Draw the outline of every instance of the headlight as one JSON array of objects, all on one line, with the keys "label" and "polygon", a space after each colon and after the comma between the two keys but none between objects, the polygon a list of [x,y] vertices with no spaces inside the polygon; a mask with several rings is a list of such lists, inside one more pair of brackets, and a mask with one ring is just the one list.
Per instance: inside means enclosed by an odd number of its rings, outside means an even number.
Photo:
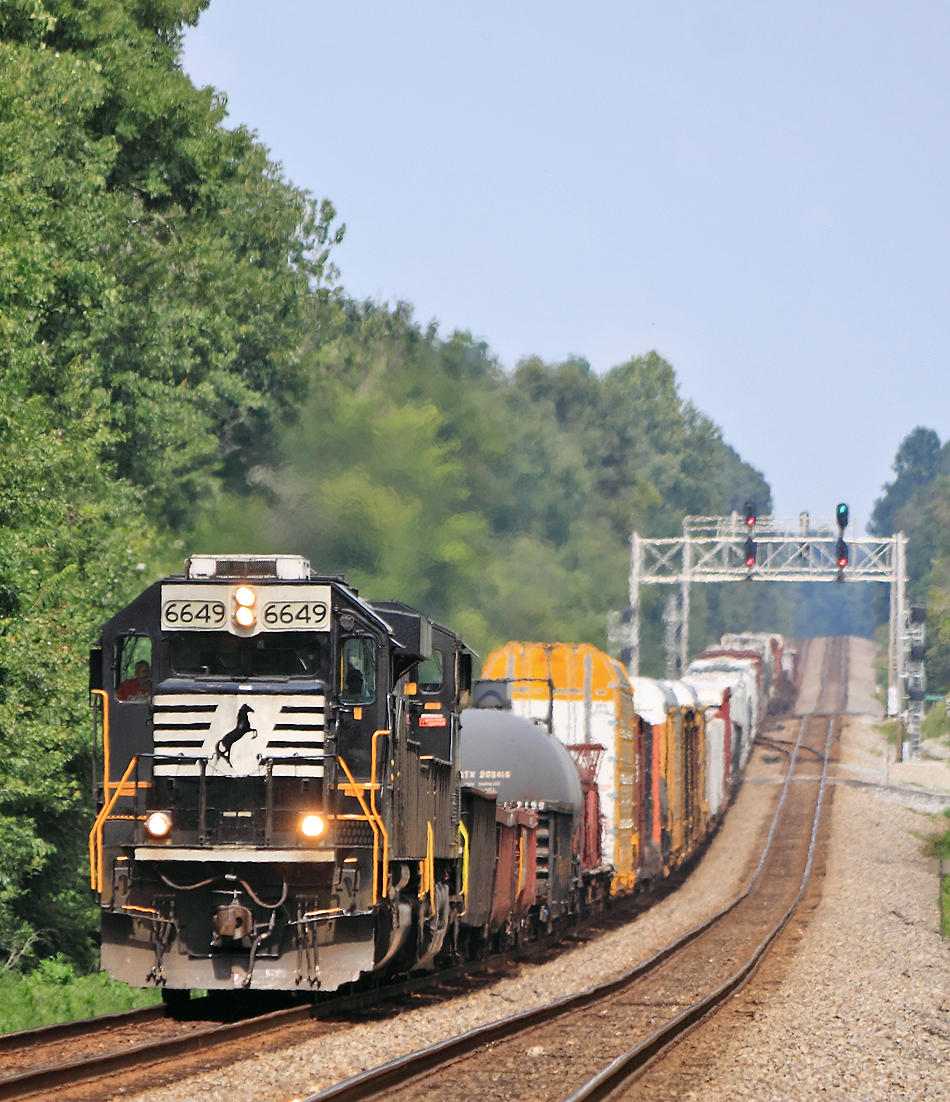
[{"label": "headlight", "polygon": [[172,817],[167,811],[157,811],[149,814],[146,819],[145,824],[145,828],[148,834],[155,838],[164,838],[169,834],[172,824]]},{"label": "headlight", "polygon": [[238,625],[245,628],[252,627],[256,621],[256,614],[254,610],[257,596],[255,589],[245,585],[241,585],[234,592],[234,599],[236,607],[234,613],[234,618]]},{"label": "headlight", "polygon": [[326,823],[322,816],[315,814],[307,814],[300,820],[300,831],[303,836],[309,839],[315,839],[323,835],[326,829]]}]

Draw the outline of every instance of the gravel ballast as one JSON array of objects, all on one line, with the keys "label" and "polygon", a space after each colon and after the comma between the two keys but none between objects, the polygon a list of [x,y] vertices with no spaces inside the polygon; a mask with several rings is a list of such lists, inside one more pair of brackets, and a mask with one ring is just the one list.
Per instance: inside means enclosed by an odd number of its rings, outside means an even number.
[{"label": "gravel ballast", "polygon": [[[882,712],[873,695],[871,642],[855,638],[851,648],[849,705],[836,781],[826,873],[819,901],[803,928],[792,968],[770,983],[766,970],[725,1008],[737,1024],[712,1060],[706,1053],[696,1082],[678,1097],[706,1100],[835,1098],[944,1100],[950,1094],[950,941],[939,934],[937,880],[920,840],[949,825],[938,810],[950,804],[950,768],[946,761],[895,763],[876,727]],[[642,960],[731,900],[745,885],[747,859],[755,842],[755,826],[768,818],[777,796],[774,755],[758,750],[750,761],[747,778],[706,856],[681,888],[630,924],[541,965],[523,966],[516,976],[449,1003],[402,1012],[386,1020],[357,1026],[343,1034],[252,1058],[141,1094],[123,1091],[102,1096],[152,1102],[288,1102],[445,1037],[610,978]],[[793,738],[798,723],[789,720],[776,737]]]}]

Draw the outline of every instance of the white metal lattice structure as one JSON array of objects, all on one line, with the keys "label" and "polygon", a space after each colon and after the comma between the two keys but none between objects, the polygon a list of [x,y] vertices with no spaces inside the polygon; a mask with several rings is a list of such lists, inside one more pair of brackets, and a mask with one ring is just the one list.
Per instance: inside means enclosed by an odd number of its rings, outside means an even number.
[{"label": "white metal lattice structure", "polygon": [[[679,588],[666,603],[664,615],[667,652],[667,676],[675,677],[686,667],[691,584],[695,583],[745,581],[832,582],[877,582],[890,584],[890,610],[888,668],[888,714],[902,716],[907,723],[909,653],[913,638],[906,600],[906,537],[901,533],[883,539],[857,536],[847,539],[848,564],[841,568],[838,559],[838,543],[842,535],[833,518],[812,518],[803,513],[793,521],[764,515],[749,527],[741,515],[736,513],[723,517],[685,517],[682,537],[651,539],[632,534],[629,604],[624,611],[610,614],[608,621],[608,647],[625,665],[632,676],[639,675],[639,593],[641,585],[667,585]],[[755,544],[755,564],[746,566],[746,542],[751,538]],[[908,731],[915,752],[913,729]]]}]

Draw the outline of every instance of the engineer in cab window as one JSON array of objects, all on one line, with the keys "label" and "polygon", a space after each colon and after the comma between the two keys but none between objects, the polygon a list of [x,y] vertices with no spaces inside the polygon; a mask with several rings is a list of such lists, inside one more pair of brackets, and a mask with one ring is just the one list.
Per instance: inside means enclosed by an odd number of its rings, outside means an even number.
[{"label": "engineer in cab window", "polygon": [[120,701],[136,701],[147,700],[151,695],[152,690],[151,673],[149,663],[143,660],[138,660],[134,668],[134,676],[121,682],[116,691],[116,699]]}]

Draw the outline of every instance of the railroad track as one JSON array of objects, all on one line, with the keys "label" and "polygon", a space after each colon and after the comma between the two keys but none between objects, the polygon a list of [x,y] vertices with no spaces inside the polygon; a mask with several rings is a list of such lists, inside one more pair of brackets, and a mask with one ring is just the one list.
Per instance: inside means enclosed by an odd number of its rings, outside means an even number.
[{"label": "railroad track", "polygon": [[179,1021],[166,1017],[164,1007],[159,1006],[133,1012],[8,1035],[0,1040],[0,1100],[17,1099],[87,1083],[163,1061],[177,1060],[311,1020],[312,1006],[284,1009],[234,1022],[223,1023],[200,1019]]},{"label": "railroad track", "polygon": [[[178,1022],[165,1017],[164,1008],[155,1007],[87,1022],[72,1023],[0,1038],[0,1101],[57,1091],[57,1099],[106,1097],[105,1076],[121,1074],[124,1093],[188,1074],[182,1062],[193,1056],[206,1067],[210,1060],[219,1065],[249,1053],[243,1042],[254,1036],[259,1050],[348,1029],[351,1023],[343,1020],[315,1023],[313,1019],[339,1015],[422,992],[451,989],[453,984],[468,983],[478,972],[493,978],[503,967],[501,958],[396,985],[386,990],[329,1000],[314,1007],[309,1003],[227,1024],[203,1019],[200,1000],[193,1001],[190,1021]],[[710,942],[703,942],[704,932],[743,902],[739,898],[731,907],[634,970],[627,978],[540,1010],[495,1024],[426,1051],[380,1069],[381,1079],[371,1072],[312,1098],[367,1098],[417,1075],[427,1060],[434,1069],[469,1050],[490,1043],[498,1050],[503,1036],[524,1034],[535,1017],[538,1028],[551,1021],[556,1035],[575,1028],[559,1020],[573,1005],[588,1002],[601,1033],[614,1012],[596,1001],[622,985],[667,968],[681,968],[673,956],[696,940],[700,969]],[[793,748],[775,744],[805,771],[809,762],[820,765],[826,755],[806,735],[806,719]],[[524,1078],[526,1049],[548,1057],[552,1043],[539,1034],[536,1039],[515,1041],[514,1063]],[[555,1092],[549,1095],[539,1091],[531,1062],[532,1093],[539,1097],[561,1098],[565,1076],[558,1071]],[[488,1074],[493,1081],[512,1080],[496,1059]],[[796,791],[794,770],[789,770],[781,803]],[[541,946],[519,956],[524,959],[551,951],[549,946]],[[661,991],[654,1005],[673,1004],[676,998]],[[439,1079],[439,1090],[447,1094],[445,1081]],[[568,1065],[574,1064],[574,1053],[568,1052]],[[493,1097],[493,1089],[484,1089],[485,1097]],[[646,995],[633,996],[646,1005]],[[404,1097],[413,1097],[414,1085]],[[776,818],[770,834],[776,835]]]},{"label": "railroad track", "polygon": [[349,1102],[386,1095],[388,1101],[416,1098],[428,1091],[438,1091],[441,1102],[527,1096],[571,1102],[621,1096],[626,1084],[746,982],[786,924],[808,885],[826,794],[828,765],[845,698],[846,641],[837,639],[827,647],[819,696],[813,711],[802,718],[796,738],[788,753],[788,768],[759,864],[746,890],[725,909],[619,979],[464,1034],[369,1071],[309,1097],[306,1102]]},{"label": "railroad track", "polygon": [[231,1020],[222,1022],[222,1004],[212,999],[193,999],[183,1021],[170,1016],[162,1005],[92,1019],[58,1024],[0,1036],[0,1101],[34,1097],[56,1090],[56,1099],[102,1098],[109,1092],[102,1080],[119,1074],[124,1092],[183,1077],[184,1061],[194,1057],[204,1067],[248,1056],[245,1040],[256,1037],[259,1047],[276,1048],[289,1043],[346,1031],[361,1013],[385,1003],[416,1000],[422,995],[436,1000],[454,997],[461,988],[467,991],[481,983],[490,983],[522,961],[549,953],[553,946],[547,942],[523,949],[517,957],[498,955],[436,973],[346,995],[334,995],[316,1003],[306,1001],[267,1012],[242,1016],[239,1008],[230,1007]]}]

